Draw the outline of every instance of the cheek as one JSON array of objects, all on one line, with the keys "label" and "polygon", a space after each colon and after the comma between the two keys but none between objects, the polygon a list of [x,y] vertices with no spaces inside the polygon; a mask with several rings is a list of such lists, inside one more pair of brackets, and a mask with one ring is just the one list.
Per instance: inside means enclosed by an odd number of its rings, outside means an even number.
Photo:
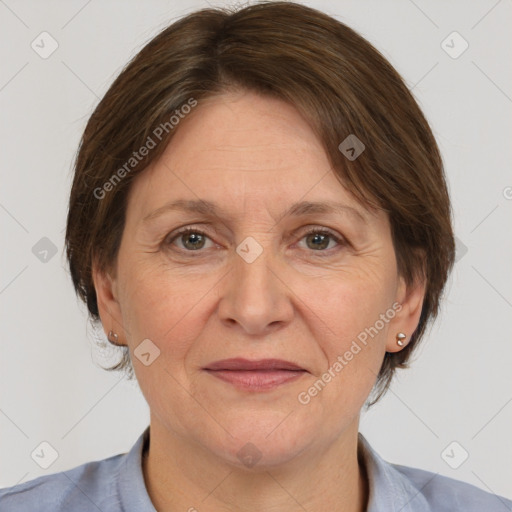
[{"label": "cheek", "polygon": [[309,312],[305,322],[321,353],[321,363],[307,385],[300,390],[301,394],[297,396],[298,401],[313,417],[324,417],[326,432],[336,431],[347,418],[355,417],[362,407],[374,385],[385,353],[385,342],[389,324],[382,321],[380,316],[391,308],[393,301],[388,289],[382,286],[373,288],[370,293],[360,280],[358,286],[341,281],[334,281],[330,291],[321,295],[310,293],[302,311]]},{"label": "cheek", "polygon": [[395,285],[392,272],[385,273],[383,268],[378,273],[376,269],[372,272],[355,271],[335,276],[331,275],[326,286],[320,287],[318,279],[313,287],[307,286],[300,293],[304,300],[305,322],[323,354],[323,367],[316,376],[334,383],[327,386],[332,397],[336,395],[343,400],[359,400],[358,396],[370,391],[380,367],[384,354],[389,322],[395,316],[394,301]]},{"label": "cheek", "polygon": [[201,328],[198,316],[208,302],[208,292],[213,293],[217,279],[212,276],[198,275],[187,273],[186,269],[170,269],[162,265],[152,265],[142,262],[134,262],[125,266],[128,270],[123,276],[125,285],[122,294],[123,298],[121,306],[124,322],[134,343],[139,339],[149,338],[158,345],[173,339],[173,352],[187,346],[187,339],[193,339]]},{"label": "cheek", "polygon": [[[393,304],[396,288],[396,280],[391,267],[375,266],[371,268],[346,268],[341,271],[302,282],[297,290],[297,294],[311,313],[311,318],[314,324],[323,325],[323,329],[329,339],[345,340],[356,337],[361,331],[371,326],[379,319],[379,315],[385,313]],[[317,319],[313,321],[315,314]]]}]

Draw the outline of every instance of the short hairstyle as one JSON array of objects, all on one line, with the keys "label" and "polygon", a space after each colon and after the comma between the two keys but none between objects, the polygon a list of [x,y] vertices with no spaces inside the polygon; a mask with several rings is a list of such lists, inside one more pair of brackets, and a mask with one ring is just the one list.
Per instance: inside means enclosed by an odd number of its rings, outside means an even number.
[{"label": "short hairstyle", "polygon": [[[158,34],[127,64],[96,107],[85,128],[75,160],[66,231],[66,251],[75,291],[86,304],[93,322],[100,320],[92,273],[93,263],[103,272],[115,271],[115,263],[124,227],[128,193],[133,180],[160,156],[179,126],[171,121],[184,105],[233,90],[250,91],[280,99],[292,105],[304,116],[323,145],[336,177],[361,205],[367,208],[384,210],[388,214],[399,273],[410,286],[419,279],[427,283],[419,323],[408,344],[396,353],[386,352],[374,389],[376,402],[388,388],[396,368],[404,368],[430,322],[437,317],[442,293],[454,261],[455,245],[452,227],[452,212],[441,156],[431,129],[420,108],[399,74],[377,49],[348,26],[320,11],[293,2],[277,1],[250,5],[240,9],[209,8],[194,12],[173,23]],[[350,135],[355,135],[366,147],[357,159],[348,159],[338,147]],[[133,370],[128,347],[122,347],[122,360],[107,370],[124,370],[133,379]],[[140,148],[150,145],[151,150],[138,153]]]}]

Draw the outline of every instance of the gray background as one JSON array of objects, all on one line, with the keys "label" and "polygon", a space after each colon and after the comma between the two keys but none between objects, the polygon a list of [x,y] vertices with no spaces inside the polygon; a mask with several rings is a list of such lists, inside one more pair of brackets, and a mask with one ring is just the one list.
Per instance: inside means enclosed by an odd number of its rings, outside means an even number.
[{"label": "gray background", "polygon": [[[0,1],[0,43],[1,172],[0,207],[2,270],[0,280],[1,335],[0,356],[0,486],[8,486],[128,450],[149,421],[148,408],[137,385],[101,370],[99,365],[114,361],[113,352],[94,349],[94,335],[73,292],[63,256],[63,234],[73,158],[88,115],[125,63],[160,29],[183,14],[208,5],[206,1]],[[386,398],[362,417],[361,430],[381,455],[389,461],[422,468],[468,482],[486,490],[512,498],[512,390],[510,372],[512,357],[512,257],[512,200],[511,149],[512,71],[509,64],[512,5],[511,0],[459,1],[305,1],[341,20],[371,41],[403,75],[431,123],[443,154],[455,213],[459,257],[448,285],[443,311],[416,356],[412,369],[400,372]],[[60,455],[48,469],[41,469],[30,456],[43,440],[49,442]],[[51,41],[38,35],[46,30],[59,45],[55,52],[44,59],[30,46],[33,41],[48,52]],[[457,36],[446,39],[455,30],[470,44],[465,52],[453,59],[465,43]],[[462,459],[464,449],[470,456],[457,468]]]}]

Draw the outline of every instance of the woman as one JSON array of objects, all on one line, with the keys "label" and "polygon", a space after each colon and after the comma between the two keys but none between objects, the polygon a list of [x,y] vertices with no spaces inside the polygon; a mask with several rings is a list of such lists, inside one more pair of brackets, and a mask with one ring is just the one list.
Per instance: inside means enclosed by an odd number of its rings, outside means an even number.
[{"label": "woman", "polygon": [[135,375],[150,408],[150,424],[129,452],[0,490],[0,510],[103,511],[333,510],[366,511],[502,510],[512,502],[469,485],[422,470],[386,463],[358,431],[360,412],[370,395],[372,404],[387,390],[396,369],[405,367],[430,322],[436,317],[443,289],[455,258],[451,211],[440,154],[427,121],[396,71],[370,44],[345,25],[313,9],[286,1],[249,6],[233,13],[211,9],[196,12],[172,24],[144,47],[115,81],[89,120],[77,156],[67,224],[67,253],[74,285],[93,318],[100,321],[110,342],[123,348],[123,360],[114,368]]}]

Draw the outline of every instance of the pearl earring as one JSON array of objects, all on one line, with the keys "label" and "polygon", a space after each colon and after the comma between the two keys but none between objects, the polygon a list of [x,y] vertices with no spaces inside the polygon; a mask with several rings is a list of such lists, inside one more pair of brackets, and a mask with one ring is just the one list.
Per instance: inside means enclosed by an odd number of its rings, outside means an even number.
[{"label": "pearl earring", "polygon": [[406,336],[404,333],[400,332],[398,334],[397,332],[396,338],[397,344],[402,347],[405,345],[404,341],[406,337]]},{"label": "pearl earring", "polygon": [[109,342],[115,345],[119,345],[118,340],[118,334],[113,332],[111,329],[108,334],[107,338]]}]

